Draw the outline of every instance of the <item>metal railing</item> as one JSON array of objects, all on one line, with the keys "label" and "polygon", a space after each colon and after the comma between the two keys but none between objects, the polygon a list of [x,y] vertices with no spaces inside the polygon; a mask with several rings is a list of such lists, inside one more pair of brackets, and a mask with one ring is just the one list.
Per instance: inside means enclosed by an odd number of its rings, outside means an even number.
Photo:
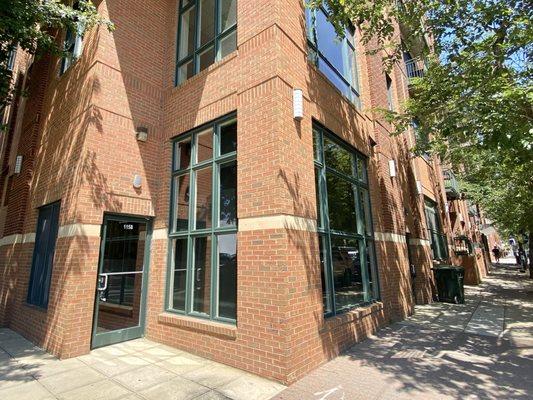
[{"label": "metal railing", "polygon": [[415,59],[409,59],[405,60],[406,72],[409,79],[419,78],[423,77],[425,73],[426,67],[424,60],[417,58],[413,58]]},{"label": "metal railing", "polygon": [[445,170],[444,172],[443,170],[444,184],[447,196],[452,199],[459,197],[460,193],[460,191],[458,183],[453,171],[449,170]]}]

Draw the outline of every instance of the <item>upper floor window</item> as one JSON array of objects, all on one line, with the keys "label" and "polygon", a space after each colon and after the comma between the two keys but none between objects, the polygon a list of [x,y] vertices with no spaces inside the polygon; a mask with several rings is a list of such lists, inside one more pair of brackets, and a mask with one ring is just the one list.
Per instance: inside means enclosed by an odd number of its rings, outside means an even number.
[{"label": "upper floor window", "polygon": [[388,109],[391,111],[394,111],[394,101],[393,88],[392,81],[391,77],[387,74],[385,76],[386,80],[387,100]]},{"label": "upper floor window", "polygon": [[9,71],[13,71],[15,65],[17,50],[17,46],[13,46],[11,50],[9,52],[7,64],[7,68]]},{"label": "upper floor window", "polygon": [[428,231],[430,243],[434,260],[446,260],[448,257],[448,247],[446,235],[443,233],[439,216],[437,205],[435,202],[425,197],[425,205],[426,223]]},{"label": "upper floor window", "polygon": [[327,10],[322,7],[314,10],[306,9],[306,13],[309,53],[309,57],[313,63],[315,63],[320,71],[325,74],[332,83],[352,102],[359,108],[361,107],[357,62],[356,55],[355,28],[352,26],[346,27],[344,37],[339,38],[334,27],[327,19]]},{"label": "upper floor window", "polygon": [[178,28],[178,42],[176,80],[176,84],[180,84],[237,49],[237,35],[236,0],[180,0]]},{"label": "upper floor window", "polygon": [[[81,55],[83,43],[83,39],[84,25],[80,22],[78,22],[75,28],[69,26],[66,30],[63,46],[64,55],[61,61],[60,72],[60,76],[68,70],[68,69]],[[77,2],[73,6],[75,9],[77,6]]]}]

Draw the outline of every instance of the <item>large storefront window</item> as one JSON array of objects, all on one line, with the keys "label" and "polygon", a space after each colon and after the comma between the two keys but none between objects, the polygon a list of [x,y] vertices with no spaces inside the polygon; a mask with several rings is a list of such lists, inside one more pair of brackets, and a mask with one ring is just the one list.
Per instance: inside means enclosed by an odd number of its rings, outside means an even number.
[{"label": "large storefront window", "polygon": [[334,27],[328,20],[328,11],[323,7],[312,10],[306,7],[306,18],[309,53],[310,60],[317,65],[318,69],[352,102],[359,108],[361,107],[358,72],[356,53],[356,45],[355,30],[353,26],[347,27],[343,38],[338,37]]},{"label": "large storefront window", "polygon": [[428,233],[434,260],[446,260],[448,257],[448,245],[446,235],[442,231],[440,220],[438,213],[437,204],[431,200],[426,198],[425,201],[425,210]]},{"label": "large storefront window", "polygon": [[366,158],[353,149],[339,141],[322,127],[315,125],[313,129],[315,156],[315,178],[317,198],[318,228],[320,252],[324,311],[326,315],[333,315],[348,311],[355,307],[378,299],[377,273],[374,252],[374,244],[366,164]]},{"label": "large storefront window", "polygon": [[178,45],[176,79],[176,84],[180,84],[237,49],[237,0],[180,0],[180,6],[178,28]]},{"label": "large storefront window", "polygon": [[231,322],[236,321],[237,263],[237,168],[236,163],[237,141],[237,122],[233,116],[217,121],[178,138],[174,141],[172,184],[172,197],[170,231],[170,267],[167,306],[168,310],[206,318]]}]

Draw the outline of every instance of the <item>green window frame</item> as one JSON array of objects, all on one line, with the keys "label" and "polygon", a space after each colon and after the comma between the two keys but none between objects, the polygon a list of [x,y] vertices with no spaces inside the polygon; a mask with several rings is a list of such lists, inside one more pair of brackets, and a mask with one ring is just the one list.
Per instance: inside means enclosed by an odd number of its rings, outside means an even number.
[{"label": "green window frame", "polygon": [[180,0],[179,2],[175,84],[179,85],[237,49],[237,0]]},{"label": "green window frame", "polygon": [[[317,211],[317,231],[319,239],[324,312],[326,317],[347,312],[356,307],[379,300],[379,282],[375,252],[375,246],[368,181],[367,157],[343,142],[325,128],[315,122],[313,126],[314,158]],[[362,290],[352,302],[350,293],[351,288],[358,286]],[[343,263],[345,267],[339,277],[339,268]],[[351,212],[340,208],[343,206],[350,208]]]},{"label": "green window frame", "polygon": [[231,114],[220,119],[197,128],[174,139],[172,143],[173,151],[171,190],[171,203],[169,221],[169,244],[166,304],[167,311],[228,323],[236,323],[237,291],[236,283],[237,263],[237,232],[238,228],[237,209],[237,123],[236,114]]},{"label": "green window frame", "polygon": [[[359,79],[359,68],[357,59],[356,40],[356,32],[355,27],[351,25],[346,27],[344,36],[339,40],[336,33],[332,33],[336,30],[328,20],[329,12],[323,3],[323,6],[313,9],[306,7],[306,19],[307,41],[309,50],[308,57],[309,61],[313,63],[344,96],[360,110],[362,107]],[[342,68],[340,65],[339,58],[342,59]],[[340,50],[341,54],[337,54],[336,50]],[[338,43],[341,48],[337,48]]]},{"label": "green window frame", "polygon": [[449,255],[447,238],[443,231],[437,207],[437,203],[425,197],[424,201],[426,222],[433,258],[435,260],[442,261],[448,259]]}]

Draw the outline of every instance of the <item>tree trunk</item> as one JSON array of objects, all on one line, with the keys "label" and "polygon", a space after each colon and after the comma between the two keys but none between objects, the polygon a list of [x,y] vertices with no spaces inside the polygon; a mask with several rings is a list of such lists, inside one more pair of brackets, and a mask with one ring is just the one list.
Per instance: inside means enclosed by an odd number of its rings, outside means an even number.
[{"label": "tree trunk", "polygon": [[529,243],[529,265],[530,279],[533,279],[533,258],[532,247],[533,233],[531,230],[528,237],[529,239],[528,245]]}]

